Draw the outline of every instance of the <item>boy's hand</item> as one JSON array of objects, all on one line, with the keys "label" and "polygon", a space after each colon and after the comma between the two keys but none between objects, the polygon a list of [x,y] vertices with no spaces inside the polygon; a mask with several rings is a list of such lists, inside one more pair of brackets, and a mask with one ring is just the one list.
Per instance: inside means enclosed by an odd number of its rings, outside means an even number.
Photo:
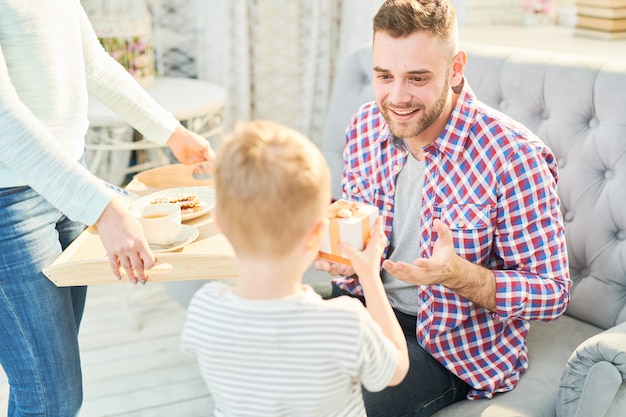
[{"label": "boy's hand", "polygon": [[382,227],[382,218],[379,216],[376,220],[366,247],[363,251],[358,251],[348,244],[339,244],[339,248],[348,258],[352,263],[352,267],[361,281],[370,277],[380,277],[380,261],[387,243],[387,240]]}]

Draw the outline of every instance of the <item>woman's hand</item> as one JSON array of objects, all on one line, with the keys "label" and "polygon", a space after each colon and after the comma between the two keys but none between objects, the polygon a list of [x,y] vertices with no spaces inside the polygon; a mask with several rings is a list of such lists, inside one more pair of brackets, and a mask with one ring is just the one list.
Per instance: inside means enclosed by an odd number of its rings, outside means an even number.
[{"label": "woman's hand", "polygon": [[99,235],[108,257],[113,274],[119,279],[125,274],[132,283],[145,283],[148,278],[146,271],[154,266],[155,258],[145,238],[140,224],[125,205],[114,197],[107,206],[96,223]]}]

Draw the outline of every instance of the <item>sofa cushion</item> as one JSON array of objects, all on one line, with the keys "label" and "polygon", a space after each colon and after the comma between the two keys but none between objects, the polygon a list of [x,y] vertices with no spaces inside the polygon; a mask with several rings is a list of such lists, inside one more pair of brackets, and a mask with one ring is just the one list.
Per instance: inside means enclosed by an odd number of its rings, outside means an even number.
[{"label": "sofa cushion", "polygon": [[322,148],[331,172],[331,197],[336,200],[341,198],[341,177],[343,169],[343,162],[342,155],[345,142],[345,134],[352,116],[362,104],[374,100],[374,96],[372,84],[373,70],[371,51],[369,45],[365,45],[352,53],[348,58],[343,61],[335,80],[329,107],[329,111],[325,127],[324,140]]},{"label": "sofa cushion", "polygon": [[568,316],[563,316],[554,322],[533,322],[528,336],[529,354],[529,368],[522,376],[518,385],[513,391],[502,394],[496,394],[493,399],[467,400],[449,406],[432,416],[435,417],[554,417],[556,412],[556,403],[560,377],[570,355],[580,343],[603,330],[598,327],[587,324]]}]

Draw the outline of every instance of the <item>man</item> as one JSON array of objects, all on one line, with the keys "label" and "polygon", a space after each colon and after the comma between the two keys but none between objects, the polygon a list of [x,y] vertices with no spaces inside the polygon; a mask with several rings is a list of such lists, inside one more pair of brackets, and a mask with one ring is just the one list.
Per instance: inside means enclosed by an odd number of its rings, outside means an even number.
[{"label": "man", "polygon": [[[554,320],[563,313],[569,300],[570,281],[560,205],[556,191],[558,166],[550,150],[525,127],[478,101],[464,77],[466,54],[459,50],[455,11],[447,0],[387,0],[374,18],[373,61],[375,102],[365,104],[357,111],[347,130],[342,185],[345,198],[379,206],[390,242],[382,262],[384,286],[406,335],[411,365],[404,383],[378,393],[364,393],[368,416],[428,416],[449,404],[465,398],[490,398],[496,393],[513,389],[528,366],[526,338],[531,320]],[[360,295],[359,283],[352,269],[317,260],[316,268],[345,276],[333,281],[333,295]]]}]

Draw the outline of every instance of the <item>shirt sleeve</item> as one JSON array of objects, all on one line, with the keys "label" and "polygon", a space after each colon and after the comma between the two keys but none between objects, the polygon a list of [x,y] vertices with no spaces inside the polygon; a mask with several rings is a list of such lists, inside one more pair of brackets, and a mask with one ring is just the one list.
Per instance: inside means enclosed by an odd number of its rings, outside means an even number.
[{"label": "shirt sleeve", "polygon": [[503,193],[498,208],[498,221],[495,245],[503,265],[495,270],[497,315],[502,319],[522,318],[528,320],[553,320],[563,313],[569,300],[570,281],[565,236],[559,200],[556,193],[558,173],[554,157],[546,147],[523,145],[512,157],[501,180]]},{"label": "shirt sleeve", "polygon": [[361,338],[357,361],[359,365],[361,383],[368,391],[377,392],[387,387],[389,382],[394,374],[397,366],[398,358],[397,348],[393,344],[383,333],[380,327],[369,314],[365,308],[361,308]]}]

